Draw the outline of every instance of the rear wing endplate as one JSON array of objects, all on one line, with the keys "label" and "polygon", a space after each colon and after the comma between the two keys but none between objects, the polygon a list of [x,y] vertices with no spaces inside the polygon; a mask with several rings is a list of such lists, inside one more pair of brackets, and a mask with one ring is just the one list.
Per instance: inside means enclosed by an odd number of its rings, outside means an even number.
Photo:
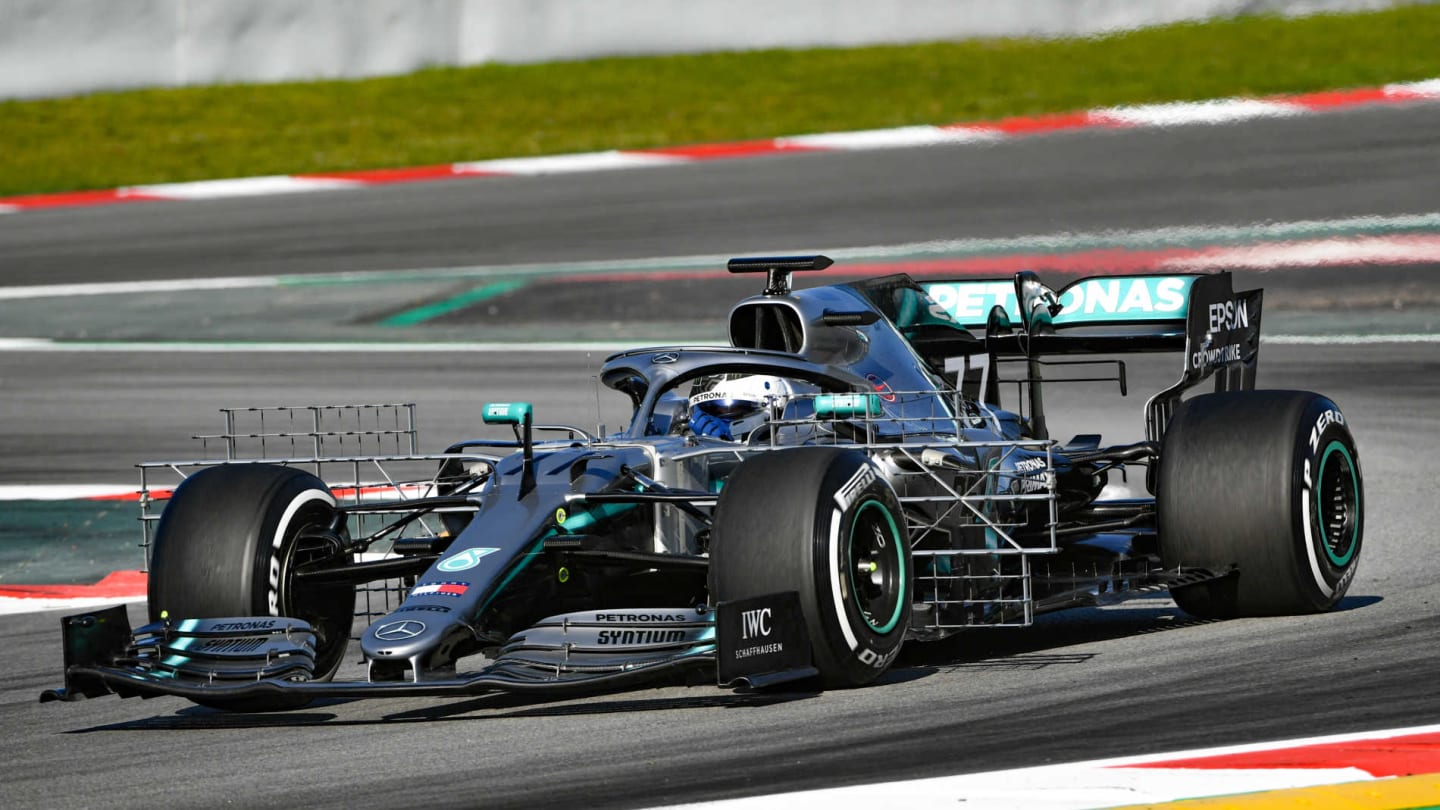
[{"label": "rear wing endplate", "polygon": [[1184,392],[1215,376],[1215,392],[1252,390],[1255,386],[1260,336],[1263,289],[1233,292],[1231,273],[1222,273],[1197,277],[1190,290],[1186,318],[1183,368],[1181,377],[1175,384],[1151,397],[1146,406],[1146,434],[1148,440],[1158,442]]}]

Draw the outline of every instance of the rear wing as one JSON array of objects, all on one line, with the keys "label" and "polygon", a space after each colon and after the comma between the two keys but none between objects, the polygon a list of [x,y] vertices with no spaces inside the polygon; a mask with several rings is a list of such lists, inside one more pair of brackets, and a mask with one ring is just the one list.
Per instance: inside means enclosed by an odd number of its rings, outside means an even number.
[{"label": "rear wing", "polygon": [[921,285],[941,313],[971,331],[984,331],[983,348],[994,364],[995,358],[1024,358],[1030,361],[1031,412],[1042,415],[1038,394],[1041,356],[1052,355],[1170,351],[1183,351],[1182,375],[1175,384],[1153,396],[1146,405],[1147,439],[1158,442],[1183,392],[1214,376],[1216,391],[1248,390],[1254,388],[1259,344],[1262,290],[1234,292],[1231,273],[1083,277],[1055,292],[1044,286],[1033,272],[1023,271],[1011,279],[941,280]]},{"label": "rear wing", "polygon": [[[1168,347],[1178,348],[1183,342],[1191,291],[1197,280],[1212,277],[1195,274],[1094,277],[1079,279],[1056,292],[1043,288],[1032,293],[1031,310],[1046,305],[1040,329],[1031,329],[1031,337],[1049,337],[1082,327],[1104,327],[1068,334],[1064,340],[1047,340],[1056,354],[1084,351],[1094,342],[1074,339],[1082,336],[1099,337],[1146,336]],[[1014,278],[931,282],[921,285],[930,297],[952,318],[967,329],[985,331],[998,316],[993,310],[1002,309],[1001,329],[993,331],[990,337],[1006,337],[1012,327],[1027,323],[1022,311],[1021,288],[1039,281],[1032,273],[1020,273]]]}]

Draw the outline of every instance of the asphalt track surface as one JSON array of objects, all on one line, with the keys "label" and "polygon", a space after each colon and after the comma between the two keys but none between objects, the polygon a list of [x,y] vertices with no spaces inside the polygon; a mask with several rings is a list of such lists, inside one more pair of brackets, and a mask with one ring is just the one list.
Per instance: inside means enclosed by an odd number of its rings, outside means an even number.
[{"label": "asphalt track surface", "polygon": [[[1440,624],[1433,555],[1440,360],[1433,343],[1265,347],[1260,384],[1321,390],[1342,405],[1357,435],[1368,500],[1364,561],[1340,611],[1320,616],[1222,622],[1190,621],[1163,596],[1050,616],[1029,630],[978,632],[907,652],[877,687],[847,692],[744,694],[703,686],[672,686],[583,699],[544,701],[506,697],[335,702],[277,715],[224,715],[168,698],[37,705],[38,691],[60,683],[58,613],[0,617],[9,669],[0,692],[0,806],[23,807],[276,805],[638,806],[1440,722],[1434,651]],[[0,218],[0,247],[8,283],[47,283],[762,251],[1030,233],[1428,212],[1440,209],[1435,154],[1440,108],[1432,105],[1174,131],[1057,135],[988,147],[823,155],[571,177],[463,181],[343,194],[31,213]],[[575,352],[521,356],[4,353],[0,357],[6,426],[0,438],[8,482],[126,481],[137,458],[186,454],[185,435],[214,428],[214,407],[231,404],[405,397],[421,404],[422,435],[433,445],[472,431],[479,401],[525,392],[549,420],[593,422],[588,376],[596,360]],[[1119,441],[1138,433],[1142,393],[1110,408],[1092,389],[1050,387],[1057,432],[1098,430]],[[1173,377],[1172,357],[1133,363],[1132,392],[1149,391]]]}]

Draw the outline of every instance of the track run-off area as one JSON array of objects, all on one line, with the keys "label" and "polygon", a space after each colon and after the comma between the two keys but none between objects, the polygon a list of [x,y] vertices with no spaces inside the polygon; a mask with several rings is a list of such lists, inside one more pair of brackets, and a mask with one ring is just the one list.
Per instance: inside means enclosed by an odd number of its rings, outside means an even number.
[{"label": "track run-off area", "polygon": [[[728,256],[820,251],[838,260],[823,280],[883,274],[998,276],[1033,268],[1057,285],[1082,274],[1224,269],[1267,291],[1260,386],[1319,390],[1337,400],[1355,430],[1368,497],[1364,558],[1350,594],[1333,614],[1224,622],[1190,620],[1163,596],[1045,616],[1033,628],[971,633],[941,644],[911,646],[878,686],[847,692],[738,693],[700,684],[551,701],[497,695],[470,699],[331,702],[277,715],[226,715],[173,699],[37,704],[39,690],[60,684],[59,611],[0,615],[11,672],[0,694],[5,729],[0,802],[6,806],[269,805],[352,806],[361,795],[378,804],[651,806],[833,789],[802,800],[847,804],[1100,807],[1282,789],[1338,792],[1271,795],[1266,800],[1397,808],[1440,804],[1434,756],[1440,701],[1432,657],[1438,628],[1433,557],[1440,315],[1440,168],[1433,159],[1440,105],[1420,102],[1198,125],[1060,132],[1019,139],[671,164],[627,171],[514,176],[143,205],[20,211],[0,218],[0,251],[11,271],[0,295],[0,389],[8,426],[0,438],[2,511],[39,513],[41,492],[93,495],[134,485],[136,461],[194,456],[193,435],[216,431],[219,406],[414,400],[427,451],[476,432],[482,401],[527,399],[547,421],[616,424],[591,377],[608,350],[652,342],[719,342],[727,308],[756,285],[721,272]],[[1118,442],[1141,432],[1143,398],[1175,378],[1180,359],[1155,355],[1132,361],[1128,399],[1097,385],[1049,390],[1055,433],[1099,432]],[[90,500],[72,517],[27,524],[28,564],[73,554],[139,555],[130,537],[101,552],[72,537]]]}]

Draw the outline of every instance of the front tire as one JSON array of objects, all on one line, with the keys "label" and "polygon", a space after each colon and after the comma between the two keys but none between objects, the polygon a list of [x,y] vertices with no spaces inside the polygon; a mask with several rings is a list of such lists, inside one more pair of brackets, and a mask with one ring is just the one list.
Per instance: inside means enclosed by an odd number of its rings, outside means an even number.
[{"label": "front tire", "polygon": [[821,684],[825,688],[858,687],[879,678],[898,653],[910,624],[913,569],[903,510],[891,486],[862,451],[842,448],[798,448],[761,453],[741,464],[725,483],[715,510],[710,569],[711,599],[716,603],[788,591],[797,591]]},{"label": "front tire", "polygon": [[1363,540],[1363,480],[1354,441],[1341,410],[1327,397],[1302,391],[1248,391],[1205,395],[1183,402],[1165,433],[1157,485],[1158,527],[1162,559],[1167,568],[1183,567],[1235,572],[1223,578],[1171,589],[1174,599],[1183,611],[1202,618],[1303,614],[1330,610],[1344,596],[1353,580]]},{"label": "front tire", "polygon": [[[150,620],[244,616],[285,616],[309,622],[316,636],[315,680],[329,680],[343,660],[354,616],[355,587],[347,584],[297,587],[292,572],[305,562],[334,554],[333,539],[326,539],[335,514],[335,499],[323,481],[304,471],[280,466],[247,464],[210,467],[189,476],[174,492],[157,527],[151,551],[148,597]],[[206,702],[220,708],[247,710],[292,708],[309,703],[288,698]]]}]

